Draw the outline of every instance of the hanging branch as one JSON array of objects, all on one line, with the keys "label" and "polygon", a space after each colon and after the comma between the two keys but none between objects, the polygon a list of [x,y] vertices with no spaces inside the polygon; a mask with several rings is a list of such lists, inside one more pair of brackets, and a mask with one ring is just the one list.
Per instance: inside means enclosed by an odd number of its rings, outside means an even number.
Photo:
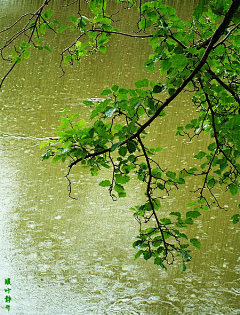
[{"label": "hanging branch", "polygon": [[[31,16],[23,28],[12,36],[5,44],[5,45],[0,48],[1,54],[3,60],[5,59],[3,56],[3,50],[9,46],[12,42],[16,41],[22,34],[26,34],[27,31],[31,30],[30,36],[28,38],[28,43],[29,45],[32,41],[32,40],[34,33],[37,29],[37,24],[40,19],[42,16],[42,12],[45,7],[52,1],[50,0],[45,0],[39,9],[34,13],[28,13],[23,15],[10,26],[0,32],[4,32],[18,25],[21,20],[25,17],[30,15]],[[12,71],[18,62],[16,60],[7,72],[3,77],[0,82],[0,90],[5,80]],[[35,21],[34,21],[33,25],[29,26],[34,17],[35,17]],[[21,51],[24,52],[24,51],[25,50]]]}]

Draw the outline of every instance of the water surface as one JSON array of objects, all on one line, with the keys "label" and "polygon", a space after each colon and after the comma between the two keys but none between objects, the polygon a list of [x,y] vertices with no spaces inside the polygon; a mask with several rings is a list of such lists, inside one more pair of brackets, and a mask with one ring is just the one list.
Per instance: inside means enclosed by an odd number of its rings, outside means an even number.
[{"label": "water surface", "polygon": [[[223,191],[219,191],[220,201],[227,211],[214,209],[204,214],[193,227],[192,236],[198,236],[203,244],[202,250],[193,250],[193,259],[186,273],[180,275],[178,263],[164,271],[150,261],[133,260],[135,252],[131,245],[139,228],[128,207],[142,203],[144,187],[138,184],[129,186],[127,198],[113,203],[106,190],[97,185],[109,173],[101,173],[99,177],[91,177],[86,171],[76,167],[72,176],[74,201],[68,197],[67,183],[64,177],[67,170],[65,165],[53,165],[49,162],[42,162],[40,157],[43,152],[39,148],[39,143],[46,137],[52,136],[59,124],[60,118],[58,111],[68,107],[72,111],[80,111],[84,119],[89,110],[82,105],[83,98],[98,97],[102,89],[111,87],[114,82],[123,87],[133,87],[136,80],[148,75],[142,66],[150,51],[145,41],[135,41],[119,37],[114,40],[106,55],[93,55],[78,66],[68,69],[64,77],[59,78],[61,72],[58,67],[60,57],[58,53],[34,53],[33,58],[13,71],[5,83],[0,95],[0,233],[1,237],[0,284],[0,302],[1,314],[6,312],[4,296],[4,279],[11,278],[12,297],[10,314],[23,315],[50,314],[59,315],[124,314],[158,315],[195,314],[240,314],[240,270],[239,227],[232,226],[230,218],[237,210],[237,198],[232,198]],[[171,168],[190,165],[194,154],[200,146],[206,146],[209,140],[200,140],[193,144],[175,137],[176,127],[194,115],[189,97],[185,95],[167,109],[165,118],[151,126],[154,135],[148,138],[149,144],[161,146],[165,149],[159,159],[164,166]],[[40,1],[4,1],[0,2],[1,25],[15,18],[22,12],[34,10]],[[163,211],[185,210],[185,204],[189,197],[190,187],[195,183],[189,182],[184,190],[173,195],[163,202]],[[182,17],[188,18],[195,1],[174,1]],[[130,10],[122,23],[127,29],[136,16]],[[64,47],[64,32],[60,39],[51,37],[53,47]],[[157,75],[152,74],[152,80],[157,80]]]}]

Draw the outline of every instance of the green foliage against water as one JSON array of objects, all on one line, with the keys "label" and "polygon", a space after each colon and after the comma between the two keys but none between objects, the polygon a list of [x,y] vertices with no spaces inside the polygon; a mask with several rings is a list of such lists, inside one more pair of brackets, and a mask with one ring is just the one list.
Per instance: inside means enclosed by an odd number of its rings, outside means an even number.
[{"label": "green foliage against water", "polygon": [[[138,31],[127,34],[114,27],[114,15],[108,11],[108,1],[100,0],[91,0],[88,4],[91,12],[89,16],[82,15],[80,9],[69,16],[66,25],[55,19],[53,10],[49,9],[51,0],[47,0],[29,21],[26,28],[22,33],[27,35],[27,39],[14,47],[6,59],[12,63],[11,69],[17,64],[30,57],[31,48],[52,51],[44,42],[44,36],[47,31],[58,34],[64,31],[76,34],[74,42],[61,52],[62,58],[60,65],[64,73],[66,66],[82,61],[90,54],[96,53],[105,54],[113,36],[125,36],[147,40],[153,51],[143,65],[149,72],[160,71],[162,80],[153,82],[146,77],[135,82],[135,88],[121,87],[112,82],[112,86],[102,91],[100,101],[87,100],[82,103],[92,109],[89,117],[81,117],[66,110],[61,113],[61,125],[56,138],[42,144],[41,147],[46,147],[46,153],[42,156],[43,160],[51,158],[53,163],[60,161],[68,163],[68,176],[75,165],[80,165],[96,177],[103,168],[110,169],[109,176],[98,184],[108,191],[113,200],[126,197],[126,186],[134,177],[145,185],[145,202],[130,208],[139,225],[139,234],[133,246],[137,250],[135,258],[142,256],[145,260],[152,259],[154,263],[164,268],[174,262],[176,255],[182,258],[181,272],[186,271],[186,263],[192,259],[190,254],[191,246],[201,249],[201,242],[197,237],[191,238],[187,234],[194,222],[214,205],[221,207],[215,194],[216,188],[221,187],[234,197],[239,196],[240,118],[239,80],[240,62],[240,37],[239,30],[240,16],[239,1],[233,0],[220,1],[212,0],[200,1],[194,10],[192,19],[185,21],[179,18],[172,6],[165,5],[160,1],[150,1],[143,3],[136,1],[117,1],[127,9],[135,10],[139,13]],[[211,142],[205,151],[200,150],[194,157],[193,164],[198,160],[200,165],[181,170],[165,169],[158,162],[158,156],[163,154],[162,147],[152,148],[145,145],[145,137],[152,122],[162,120],[167,113],[167,108],[178,95],[187,91],[191,93],[193,106],[196,110],[196,116],[185,125],[177,127],[176,136],[187,137],[193,141],[201,134],[211,138]],[[194,201],[191,195],[184,214],[175,209],[167,215],[162,215],[161,199],[171,195],[195,177],[202,178],[202,184],[195,192]],[[2,48],[2,53],[13,44],[15,39],[21,37],[20,33]],[[240,214],[236,213],[231,219],[235,225],[240,221]],[[1,83],[7,78],[6,74]]]}]

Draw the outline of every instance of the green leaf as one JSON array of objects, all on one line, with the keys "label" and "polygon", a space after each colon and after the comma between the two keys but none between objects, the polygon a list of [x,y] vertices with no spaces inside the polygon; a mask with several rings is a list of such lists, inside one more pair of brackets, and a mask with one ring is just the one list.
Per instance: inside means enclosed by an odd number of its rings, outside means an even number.
[{"label": "green leaf", "polygon": [[126,193],[123,186],[119,184],[115,184],[114,189],[118,194],[119,198],[127,196],[126,195]]},{"label": "green leaf", "polygon": [[163,184],[159,183],[157,183],[157,187],[161,190],[164,190],[165,188]]},{"label": "green leaf", "polygon": [[182,178],[178,178],[180,179],[175,179],[175,181],[179,184],[185,184],[185,180]]},{"label": "green leaf", "polygon": [[211,151],[213,151],[216,147],[216,143],[214,142],[212,143],[208,146],[208,150]]},{"label": "green leaf", "polygon": [[89,3],[89,7],[91,11],[92,11],[94,15],[98,15],[101,14],[104,8],[103,6],[104,2],[96,0],[91,0]]},{"label": "green leaf", "polygon": [[128,90],[123,88],[120,88],[119,90],[119,94],[127,94],[128,92]]},{"label": "green leaf", "polygon": [[230,191],[230,192],[233,196],[237,194],[239,189],[240,188],[236,185],[232,183],[228,186],[228,187]]},{"label": "green leaf", "polygon": [[111,19],[109,18],[104,17],[102,18],[97,18],[96,22],[98,23],[105,24],[107,25],[111,23]]},{"label": "green leaf", "polygon": [[108,89],[104,89],[101,94],[102,96],[106,96],[107,95],[112,94],[112,90]]},{"label": "green leaf", "polygon": [[120,144],[120,142],[116,142],[118,143],[113,144],[111,148],[111,152],[115,151],[116,149]]},{"label": "green leaf", "polygon": [[189,244],[180,244],[181,249],[189,247]]},{"label": "green leaf", "polygon": [[167,173],[166,171],[166,176],[169,178],[174,180],[176,176],[176,173],[174,172],[168,171]]},{"label": "green leaf", "polygon": [[195,7],[193,15],[196,19],[197,21],[202,15],[202,14],[206,9],[207,4],[211,1],[209,0],[203,0],[199,1],[199,3],[197,7]]},{"label": "green leaf", "polygon": [[184,127],[187,129],[192,129],[193,127],[193,125],[192,124],[188,124]]},{"label": "green leaf", "polygon": [[22,50],[30,48],[32,46],[30,44],[26,42],[22,42],[19,46]]},{"label": "green leaf", "polygon": [[123,128],[124,127],[120,124],[116,124],[115,126],[114,124],[114,129],[118,131],[122,130]]},{"label": "green leaf", "polygon": [[155,247],[158,247],[163,243],[162,240],[153,240],[152,244],[154,248]]},{"label": "green leaf", "polygon": [[22,59],[19,57],[17,56],[13,58],[13,62],[18,64],[22,62]]},{"label": "green leaf", "polygon": [[62,158],[62,155],[55,155],[52,160],[52,164],[55,164],[58,160]]},{"label": "green leaf", "polygon": [[172,223],[170,219],[168,218],[164,218],[159,220],[164,224],[171,224]]},{"label": "green leaf", "polygon": [[159,265],[164,269],[167,269],[165,265],[163,263],[163,259],[159,257],[156,257],[154,260],[154,264]]},{"label": "green leaf", "polygon": [[136,82],[135,81],[135,85],[137,88],[148,87],[149,81],[148,79],[142,79],[140,80]]},{"label": "green leaf", "polygon": [[140,250],[135,254],[134,259],[135,259],[139,258],[143,252],[143,250]]},{"label": "green leaf", "polygon": [[153,152],[158,152],[162,151],[163,148],[161,147],[157,147],[155,148],[151,148],[150,151]]},{"label": "green leaf", "polygon": [[106,54],[107,48],[104,46],[99,46],[98,49],[101,53]]},{"label": "green leaf", "polygon": [[[64,61],[66,65],[67,65],[71,64],[72,60],[72,56],[70,56],[68,55],[64,57]],[[84,101],[83,102],[84,104]]]},{"label": "green leaf", "polygon": [[158,169],[153,169],[151,173],[153,177],[157,178],[161,178],[162,176],[162,172]]},{"label": "green leaf", "polygon": [[77,22],[77,20],[75,16],[69,16],[68,18],[72,23],[76,24]]},{"label": "green leaf", "polygon": [[117,92],[117,91],[119,87],[118,85],[113,85],[112,88],[113,91],[116,92]]},{"label": "green leaf", "polygon": [[179,126],[178,125],[177,130],[181,131],[185,129],[184,128],[183,126]]},{"label": "green leaf", "polygon": [[108,180],[104,180],[100,182],[99,185],[99,186],[106,187],[111,186],[111,182]]},{"label": "green leaf", "polygon": [[165,59],[167,60],[162,60],[161,63],[161,72],[162,74],[167,71],[172,67],[172,64],[170,59]]},{"label": "green leaf", "polygon": [[58,35],[59,34],[66,30],[66,29],[69,27],[65,25],[61,25],[57,30]]},{"label": "green leaf", "polygon": [[106,112],[105,111],[105,116],[108,117],[112,117],[112,116],[116,110],[116,108],[108,108]]},{"label": "green leaf", "polygon": [[205,204],[206,202],[207,201],[203,198],[202,198],[198,200],[198,203],[201,204]]},{"label": "green leaf", "polygon": [[88,106],[93,106],[94,104],[94,102],[89,100],[84,100],[82,103]]},{"label": "green leaf", "polygon": [[158,93],[162,92],[165,88],[162,84],[162,86],[158,85],[155,85],[153,89],[153,93]]},{"label": "green leaf", "polygon": [[201,164],[200,168],[201,166],[201,169],[204,169],[208,164],[208,162],[204,162],[206,163]]},{"label": "green leaf", "polygon": [[142,18],[138,25],[139,29],[144,29],[150,27],[152,23],[152,20],[148,20],[144,18]]},{"label": "green leaf", "polygon": [[22,57],[26,59],[28,59],[30,56],[30,52],[29,51],[25,51],[22,53]]},{"label": "green leaf", "polygon": [[157,210],[161,207],[161,204],[159,199],[154,199],[153,202],[154,209]]},{"label": "green leaf", "polygon": [[46,46],[41,47],[49,52],[52,52],[52,50],[47,46]]},{"label": "green leaf", "polygon": [[133,243],[133,248],[135,248],[139,249],[143,247],[144,241],[145,240],[140,239],[142,240],[138,240]]},{"label": "green leaf", "polygon": [[233,224],[235,224],[239,222],[240,220],[240,214],[236,214],[232,216],[231,219],[233,220]]},{"label": "green leaf", "polygon": [[190,260],[192,259],[191,255],[188,254],[188,252],[182,249],[181,251],[182,257],[183,259]]},{"label": "green leaf", "polygon": [[43,161],[44,160],[45,160],[49,158],[50,157],[50,153],[51,151],[49,148],[46,153],[41,156]]},{"label": "green leaf", "polygon": [[46,11],[45,11],[43,15],[43,16],[45,19],[49,19],[52,15],[54,12],[55,11],[50,9]]},{"label": "green leaf", "polygon": [[127,183],[130,179],[131,178],[127,175],[125,173],[124,175],[120,174],[116,174],[115,176],[116,184],[123,184]]},{"label": "green leaf", "polygon": [[194,223],[192,219],[193,218],[187,218],[184,222],[185,224],[189,224],[192,225]]},{"label": "green leaf", "polygon": [[196,205],[196,202],[194,201],[190,202],[185,205],[189,207]]},{"label": "green leaf", "polygon": [[127,147],[125,146],[121,146],[118,151],[119,155],[123,156],[124,157],[127,153]]},{"label": "green leaf", "polygon": [[148,251],[144,251],[143,254],[145,260],[147,260],[151,258],[152,257],[152,253]]},{"label": "green leaf", "polygon": [[143,107],[141,106],[139,106],[138,109],[137,113],[140,117],[141,116],[145,114],[145,111]]},{"label": "green leaf", "polygon": [[196,218],[202,215],[199,211],[188,211],[186,214],[186,218]]},{"label": "green leaf", "polygon": [[208,180],[207,183],[207,184],[209,188],[213,188],[214,187],[216,182],[214,178],[212,178]]},{"label": "green leaf", "polygon": [[182,262],[180,270],[180,273],[182,273],[187,269],[185,263],[186,262]]},{"label": "green leaf", "polygon": [[168,91],[169,95],[171,96],[175,93],[176,89],[174,88],[169,88]]},{"label": "green leaf", "polygon": [[79,129],[81,129],[85,127],[86,125],[86,121],[85,120],[81,120],[79,121],[75,124],[75,128],[76,127]]},{"label": "green leaf", "polygon": [[194,238],[191,238],[190,241],[190,243],[194,246],[198,248],[201,248],[201,243],[198,239]]},{"label": "green leaf", "polygon": [[40,142],[39,146],[40,148],[41,149],[49,145],[50,143],[50,141],[46,142]]},{"label": "green leaf", "polygon": [[233,17],[233,19],[232,19],[235,24],[236,24],[240,23],[240,11],[238,8],[238,10]]},{"label": "green leaf", "polygon": [[134,141],[130,141],[128,142],[127,143],[127,148],[130,154],[134,152],[135,152],[136,148],[136,145]]},{"label": "green leaf", "polygon": [[205,152],[201,151],[196,155],[193,157],[197,159],[201,159],[207,154]]},{"label": "green leaf", "polygon": [[129,154],[128,161],[133,162],[137,159],[136,158],[135,155],[131,154],[130,156]]}]

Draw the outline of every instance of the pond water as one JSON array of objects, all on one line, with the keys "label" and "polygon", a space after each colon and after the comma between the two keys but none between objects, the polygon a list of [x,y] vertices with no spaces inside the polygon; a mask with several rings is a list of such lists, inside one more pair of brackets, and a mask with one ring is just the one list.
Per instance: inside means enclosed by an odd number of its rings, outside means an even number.
[{"label": "pond water", "polygon": [[[181,274],[178,262],[165,271],[154,265],[152,261],[134,260],[135,250],[131,247],[139,228],[128,207],[141,203],[143,187],[137,183],[128,188],[128,196],[124,200],[112,201],[106,190],[97,185],[107,174],[101,173],[99,177],[91,177],[86,171],[76,167],[72,176],[74,201],[68,197],[67,183],[64,177],[67,170],[65,165],[57,165],[41,161],[39,143],[46,137],[53,136],[61,120],[57,111],[67,108],[74,112],[78,111],[85,117],[89,111],[81,103],[84,98],[99,97],[102,89],[111,87],[113,83],[126,87],[133,87],[136,80],[148,75],[142,66],[150,51],[146,41],[118,37],[113,39],[113,43],[105,55],[94,55],[86,59],[78,66],[67,69],[66,75],[59,79],[61,72],[58,67],[60,59],[59,52],[36,53],[23,65],[19,65],[6,81],[0,94],[0,277],[0,314],[43,315],[139,314],[143,315],[240,314],[240,269],[239,226],[231,225],[230,218],[237,210],[237,198],[232,198],[222,190],[218,192],[220,200],[227,211],[213,209],[202,216],[193,227],[192,235],[202,239],[202,250],[192,250],[193,259],[185,273]],[[175,138],[176,127],[194,115],[189,98],[184,96],[167,109],[165,118],[151,127],[154,137],[148,139],[150,145],[160,145],[165,149],[160,158],[163,165],[169,168],[192,163],[193,153],[208,141],[200,139],[194,144]],[[31,1],[1,0],[0,5],[0,28],[14,20],[22,13],[35,10],[42,1]],[[184,210],[189,191],[193,183],[188,183],[185,189],[172,195],[164,201],[163,208]],[[174,3],[181,16],[187,19],[196,1],[164,1],[170,4]],[[9,312],[5,309],[5,278],[11,278],[11,308]],[[132,10],[128,10],[121,25],[127,30],[136,18]],[[63,35],[59,38],[51,35],[52,47],[64,47],[69,39]],[[64,17],[63,9],[56,14]],[[7,69],[1,64],[1,74]],[[157,81],[157,73],[150,77]],[[53,7],[57,7],[58,1],[53,1]]]}]

